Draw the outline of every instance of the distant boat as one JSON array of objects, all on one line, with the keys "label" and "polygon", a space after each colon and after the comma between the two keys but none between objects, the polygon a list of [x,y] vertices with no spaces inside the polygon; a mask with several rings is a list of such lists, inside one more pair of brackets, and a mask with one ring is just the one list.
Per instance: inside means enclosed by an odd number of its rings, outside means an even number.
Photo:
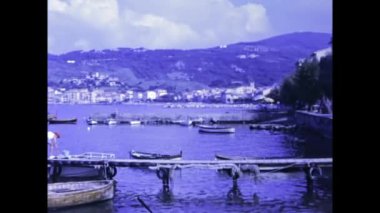
[{"label": "distant boat", "polygon": [[49,124],[76,124],[77,122],[77,118],[67,119],[61,119],[53,118],[49,120],[48,119]]},{"label": "distant boat", "polygon": [[193,121],[191,120],[183,120],[185,121],[181,121],[179,124],[182,126],[192,126],[193,125]]},{"label": "distant boat", "polygon": [[96,202],[101,201],[112,199],[114,196],[114,180],[101,180],[99,181],[86,181],[76,182],[56,183],[48,184],[48,208],[57,208],[74,206]]},{"label": "distant boat", "polygon": [[220,126],[208,125],[198,125],[200,134],[201,133],[235,133],[235,128],[231,127]]},{"label": "distant boat", "polygon": [[98,124],[98,121],[90,119],[88,121],[87,119],[87,124],[91,125],[95,125]]},{"label": "distant boat", "polygon": [[183,126],[192,126],[193,125],[193,121],[191,120],[176,120],[172,122],[174,123],[172,124],[177,124]]},{"label": "distant boat", "polygon": [[182,158],[182,152],[181,150],[179,154],[171,155],[167,154],[163,154],[149,153],[144,152],[140,152],[132,150],[130,153],[130,156],[135,159],[153,159],[170,160],[181,160]]},{"label": "distant boat", "polygon": [[114,125],[118,124],[117,120],[115,119],[109,119],[107,122],[108,125]]},{"label": "distant boat", "polygon": [[133,120],[129,121],[129,124],[132,125],[140,125],[141,123],[141,121],[137,120]]}]

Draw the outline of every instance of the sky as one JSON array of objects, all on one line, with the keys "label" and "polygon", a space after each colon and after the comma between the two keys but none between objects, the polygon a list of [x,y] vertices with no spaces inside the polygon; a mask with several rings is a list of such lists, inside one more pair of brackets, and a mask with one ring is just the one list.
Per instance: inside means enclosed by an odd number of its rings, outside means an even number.
[{"label": "sky", "polygon": [[92,50],[113,49],[121,47],[137,48],[141,47],[149,49],[190,49],[211,47],[246,41],[255,41],[266,38],[287,33],[304,31],[332,33],[332,0],[48,0],[48,53],[59,54],[76,50]]}]

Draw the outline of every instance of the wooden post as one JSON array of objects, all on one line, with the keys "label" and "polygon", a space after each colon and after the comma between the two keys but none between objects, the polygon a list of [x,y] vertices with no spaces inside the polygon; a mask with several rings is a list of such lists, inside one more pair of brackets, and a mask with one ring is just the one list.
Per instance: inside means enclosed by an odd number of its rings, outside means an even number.
[{"label": "wooden post", "polygon": [[240,176],[238,172],[235,172],[231,171],[233,180],[233,188],[237,188],[238,187],[237,184],[237,180]]},{"label": "wooden post", "polygon": [[310,184],[313,184],[313,180],[311,176],[310,171],[311,167],[310,164],[305,164],[305,166],[303,170],[304,170],[305,175],[307,182],[308,186]]},{"label": "wooden post", "polygon": [[53,170],[52,181],[53,183],[58,181],[57,180],[57,179],[60,174],[59,175],[60,171],[59,171],[60,169],[60,165],[56,164],[57,165],[53,165]]},{"label": "wooden post", "polygon": [[170,173],[170,169],[168,168],[164,168],[163,171],[163,184],[164,190],[165,192],[169,192],[169,187]]},{"label": "wooden post", "polygon": [[169,192],[169,187],[170,173],[170,169],[168,168],[159,168],[156,172],[158,178],[162,180],[163,188],[164,192]]}]

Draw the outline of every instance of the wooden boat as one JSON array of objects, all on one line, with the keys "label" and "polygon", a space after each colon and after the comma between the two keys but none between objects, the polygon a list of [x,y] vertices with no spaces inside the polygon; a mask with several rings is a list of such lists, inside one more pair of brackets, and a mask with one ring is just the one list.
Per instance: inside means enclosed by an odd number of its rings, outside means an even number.
[{"label": "wooden boat", "polygon": [[182,158],[182,151],[180,151],[180,153],[175,155],[163,154],[150,153],[142,152],[138,152],[133,150],[130,152],[130,156],[135,159],[154,159],[177,160],[181,160]]},{"label": "wooden boat", "polygon": [[58,183],[48,184],[48,208],[57,208],[74,206],[96,202],[112,199],[114,196],[114,180],[102,180],[100,181],[88,181],[74,182]]},{"label": "wooden boat", "polygon": [[204,133],[235,133],[235,128],[231,127],[222,126],[208,125],[198,125],[199,129],[199,132]]},{"label": "wooden boat", "polygon": [[67,119],[59,119],[53,118],[49,120],[48,119],[49,124],[76,124],[77,120],[77,118]]},{"label": "wooden boat", "polygon": [[[297,167],[288,167],[288,165],[280,164],[277,165],[275,164],[271,166],[263,165],[259,164],[255,165],[247,165],[241,164],[239,166],[243,173],[244,172],[258,172],[255,170],[259,169],[260,172],[275,172],[273,171],[285,172],[298,171],[301,170]],[[252,160],[257,159],[284,159],[284,157],[280,157],[262,158],[247,157],[237,156],[228,156],[217,154],[215,154],[215,159],[218,160]]]}]

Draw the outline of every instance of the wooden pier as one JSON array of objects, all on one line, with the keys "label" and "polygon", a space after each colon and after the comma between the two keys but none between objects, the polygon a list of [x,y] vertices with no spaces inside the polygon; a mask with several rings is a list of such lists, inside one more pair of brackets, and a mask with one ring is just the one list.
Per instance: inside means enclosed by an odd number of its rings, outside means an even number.
[{"label": "wooden pier", "polygon": [[270,167],[275,168],[279,171],[290,167],[302,169],[305,173],[308,181],[312,180],[317,176],[322,176],[322,167],[332,167],[333,162],[332,158],[295,158],[273,159],[258,159],[236,160],[148,160],[126,159],[86,159],[75,158],[71,159],[48,159],[48,165],[52,167],[54,171],[63,166],[87,166],[92,165],[104,168],[104,178],[109,179],[116,175],[116,167],[148,167],[151,169],[156,171],[157,177],[161,179],[163,183],[164,190],[169,190],[169,182],[171,174],[175,169],[198,168],[230,171],[230,174],[233,179],[235,185],[237,180],[242,175],[241,167],[251,166],[256,175],[260,174],[261,168]]},{"label": "wooden pier", "polygon": [[333,161],[332,158],[286,158],[282,159],[258,159],[236,160],[149,160],[127,159],[111,159],[107,160],[87,159],[48,159],[48,164],[55,164],[57,163],[61,165],[102,165],[107,162],[109,166],[126,167],[132,167],[138,164],[147,166],[168,165],[175,165],[179,166],[182,165],[213,165],[234,164],[238,165],[238,164],[265,165],[269,166],[272,165],[285,165],[294,164],[299,167],[299,166],[303,167],[305,165],[316,164],[320,166],[331,166]]}]

